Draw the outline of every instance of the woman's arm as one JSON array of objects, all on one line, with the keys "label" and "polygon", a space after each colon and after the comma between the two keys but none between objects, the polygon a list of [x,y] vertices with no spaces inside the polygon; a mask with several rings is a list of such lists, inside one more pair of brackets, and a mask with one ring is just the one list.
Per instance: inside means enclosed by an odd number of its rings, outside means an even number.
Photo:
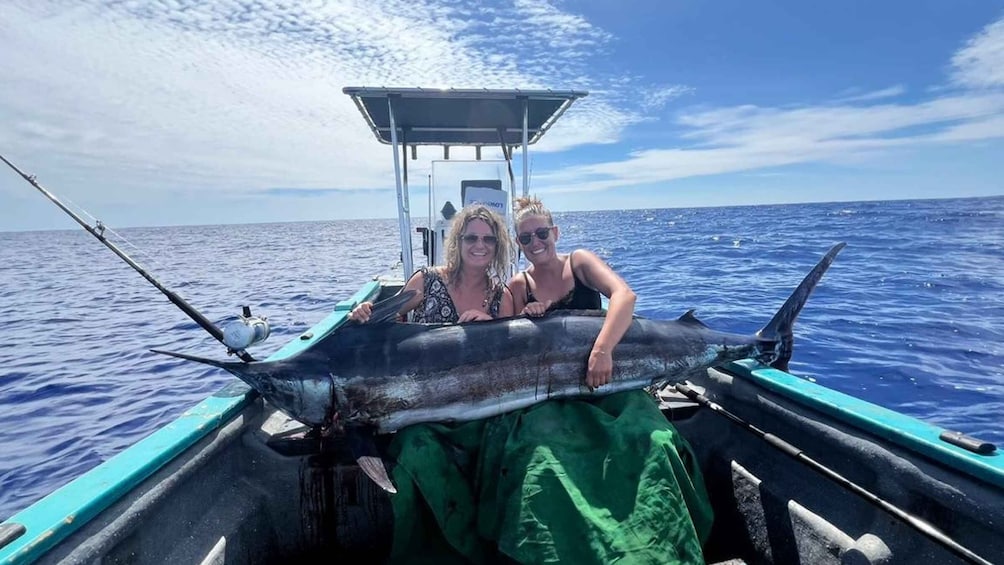
[{"label": "woman's arm", "polygon": [[[411,290],[415,291],[415,296],[404,305],[399,312],[399,316],[402,316],[408,312],[415,309],[421,302],[424,297],[424,276],[420,270],[412,275],[403,288],[401,292]],[[365,323],[369,321],[371,315],[373,303],[368,301],[361,303],[354,308],[348,316],[349,320],[359,323]]]},{"label": "woman's arm", "polygon": [[499,308],[499,318],[505,318],[512,317],[515,311],[514,294],[508,287],[503,287],[503,292],[502,301]]},{"label": "woman's arm", "polygon": [[553,301],[539,302],[527,302],[526,298],[528,293],[528,281],[522,272],[509,279],[509,285],[513,299],[513,315],[519,314],[534,317],[538,317],[543,316]]},{"label": "woman's arm", "polygon": [[636,295],[622,278],[618,275],[603,261],[593,253],[587,250],[577,250],[574,264],[577,276],[587,285],[605,295],[609,300],[607,313],[602,327],[594,342],[589,358],[586,379],[588,385],[595,388],[609,382],[613,368],[612,352],[632,322]]},{"label": "woman's arm", "polygon": [[522,313],[523,309],[526,305],[527,287],[526,279],[522,273],[518,273],[509,279],[507,286],[510,292],[513,313]]}]

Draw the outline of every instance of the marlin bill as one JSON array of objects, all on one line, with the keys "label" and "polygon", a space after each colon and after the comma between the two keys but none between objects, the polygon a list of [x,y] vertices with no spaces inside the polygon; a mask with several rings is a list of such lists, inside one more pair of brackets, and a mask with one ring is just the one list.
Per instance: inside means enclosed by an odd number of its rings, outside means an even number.
[{"label": "marlin bill", "polygon": [[420,324],[392,322],[397,311],[411,296],[403,293],[376,304],[368,324],[346,323],[300,354],[277,362],[223,362],[172,352],[166,354],[223,368],[251,386],[273,405],[298,421],[314,426],[344,425],[370,427],[386,433],[417,423],[475,420],[508,412],[554,398],[588,397],[682,381],[707,369],[750,357],[764,364],[785,370],[792,351],[792,324],[814,288],[845,243],[836,244],[809,273],[767,325],[753,335],[726,334],[707,327],[690,312],[671,322],[636,318],[616,348],[611,383],[592,390],[585,383],[586,364],[592,344],[603,323],[603,311],[557,311],[540,318],[519,317],[461,324]]}]

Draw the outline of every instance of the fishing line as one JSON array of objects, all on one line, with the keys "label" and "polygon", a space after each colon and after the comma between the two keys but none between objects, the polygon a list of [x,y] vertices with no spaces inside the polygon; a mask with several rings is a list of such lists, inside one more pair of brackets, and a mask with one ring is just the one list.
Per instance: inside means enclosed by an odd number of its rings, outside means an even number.
[{"label": "fishing line", "polygon": [[[173,269],[157,260],[155,256],[136,245],[117,230],[109,226],[93,215],[86,209],[69,198],[62,197],[59,199],[76,213],[87,218],[91,224],[104,234],[110,234],[115,237],[108,237],[109,240],[114,239],[116,244],[130,248],[132,256],[138,255],[143,257],[143,264],[137,263],[142,267],[149,265],[154,267],[163,272],[171,273]],[[172,277],[174,284],[171,286],[194,286],[192,282],[182,277],[180,281]]]},{"label": "fishing line", "polygon": [[[157,260],[155,255],[148,252],[136,245],[122,234],[106,224],[91,214],[86,209],[67,198],[64,197],[60,199],[75,210],[75,212],[87,217],[93,225],[100,226],[104,233],[111,234],[115,238],[116,243],[127,247],[132,250],[133,255],[138,255],[144,257],[144,263],[140,266],[150,265],[162,272],[173,274],[172,267]],[[173,286],[194,286],[193,282],[181,276],[180,280],[172,276]]]},{"label": "fishing line", "polygon": [[846,489],[874,504],[883,510],[904,522],[937,543],[968,562],[980,565],[991,565],[993,564],[957,542],[933,525],[903,510],[806,455],[801,449],[774,435],[760,429],[730,412],[704,395],[681,383],[675,383],[675,388],[690,399],[737,424],[779,450],[825,476]]},{"label": "fishing line", "polygon": [[[253,357],[245,351],[244,347],[262,340],[268,336],[268,329],[263,319],[251,319],[249,308],[245,307],[245,315],[241,320],[254,322],[242,329],[236,327],[236,336],[248,344],[231,347],[223,331],[196,309],[175,293],[167,288],[105,236],[106,227],[100,220],[96,220],[93,226],[83,219],[52,193],[38,183],[34,175],[27,175],[0,153],[0,159],[58,207],[66,213],[86,231],[97,239],[142,276],[194,321],[217,340],[228,347],[228,352],[235,354],[243,361],[248,362],[256,361]],[[260,328],[252,327],[256,325],[264,325]]]}]

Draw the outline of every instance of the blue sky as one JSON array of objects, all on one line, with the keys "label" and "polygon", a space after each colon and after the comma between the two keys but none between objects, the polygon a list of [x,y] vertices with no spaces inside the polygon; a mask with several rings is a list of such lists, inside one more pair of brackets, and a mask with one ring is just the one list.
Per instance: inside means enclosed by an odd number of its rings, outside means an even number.
[{"label": "blue sky", "polygon": [[[453,0],[362,0],[358,2],[164,2],[5,2],[0,18],[0,151],[62,197],[116,227],[389,217],[396,213],[390,148],[377,143],[342,90],[344,86],[432,86],[589,90],[591,95],[576,104],[532,151],[532,190],[555,210],[574,210],[1001,195],[1004,183],[1004,0],[936,2],[786,2],[635,0],[464,2]],[[73,227],[72,222],[11,171],[0,171],[0,231]],[[412,165],[412,179],[423,179],[440,153],[427,148]],[[411,193],[416,217],[425,212],[423,181]]]}]

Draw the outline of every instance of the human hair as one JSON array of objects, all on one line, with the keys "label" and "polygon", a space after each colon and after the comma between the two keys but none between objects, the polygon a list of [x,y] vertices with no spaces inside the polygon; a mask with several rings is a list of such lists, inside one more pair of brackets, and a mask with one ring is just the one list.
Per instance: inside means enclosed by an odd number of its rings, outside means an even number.
[{"label": "human hair", "polygon": [[461,240],[468,224],[475,219],[483,220],[490,228],[497,239],[494,256],[486,273],[491,283],[504,284],[507,270],[514,257],[514,247],[509,233],[501,216],[485,206],[475,204],[463,208],[453,218],[450,230],[445,240],[445,274],[448,281],[456,284],[460,282],[462,269]]},{"label": "human hair", "polygon": [[550,225],[554,225],[552,214],[543,204],[539,198],[535,196],[526,196],[515,199],[514,226],[517,231],[520,224],[529,217],[538,216],[544,217]]}]

